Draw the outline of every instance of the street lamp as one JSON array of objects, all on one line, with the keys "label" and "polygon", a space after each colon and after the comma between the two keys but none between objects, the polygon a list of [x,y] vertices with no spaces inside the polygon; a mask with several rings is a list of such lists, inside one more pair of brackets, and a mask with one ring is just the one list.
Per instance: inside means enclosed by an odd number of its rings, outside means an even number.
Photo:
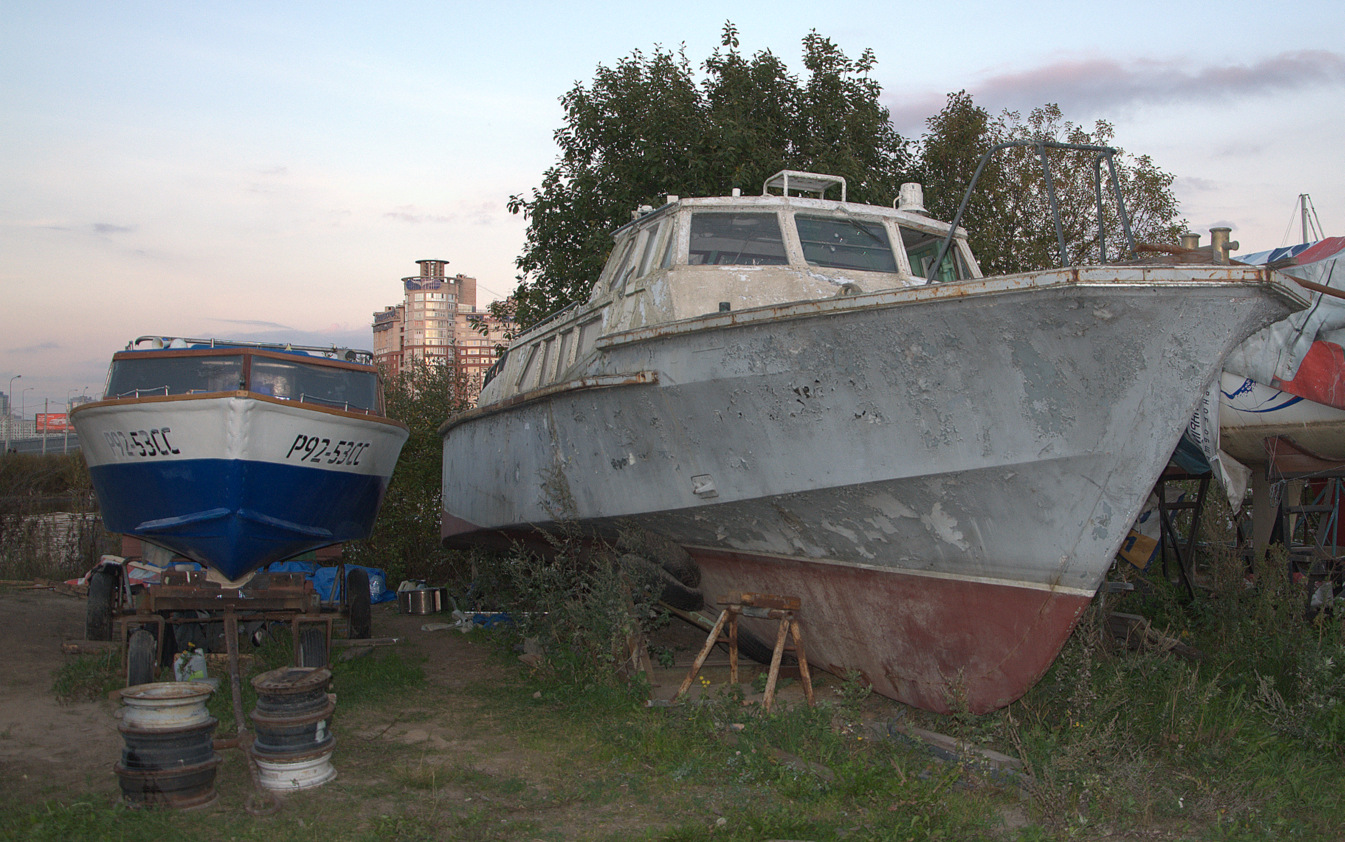
[{"label": "street lamp", "polygon": [[[68,443],[70,423],[71,403],[75,389],[72,388],[68,390],[66,409],[66,416],[64,426],[64,432],[63,453],[68,454]],[[87,386],[86,386],[82,391],[87,392]]]},{"label": "street lamp", "polygon": [[24,424],[26,416],[26,392],[34,389],[36,387],[27,387],[21,391],[21,402],[20,425],[21,435],[24,430]]},{"label": "street lamp", "polygon": [[8,454],[10,447],[10,432],[12,424],[12,393],[14,380],[20,379],[22,375],[15,375],[10,379],[8,390],[6,394],[7,404],[7,409],[5,419],[6,440],[5,443],[5,453]]}]

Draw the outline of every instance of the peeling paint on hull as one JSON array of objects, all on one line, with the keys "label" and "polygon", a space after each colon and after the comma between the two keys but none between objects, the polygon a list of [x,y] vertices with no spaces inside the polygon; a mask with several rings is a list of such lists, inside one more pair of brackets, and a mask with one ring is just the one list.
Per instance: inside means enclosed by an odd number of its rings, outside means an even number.
[{"label": "peeling paint on hull", "polygon": [[[947,711],[958,696],[975,713],[995,709],[1021,696],[1047,669],[1096,589],[1203,392],[1232,346],[1299,303],[1275,278],[1238,268],[1135,275],[1103,269],[977,280],[973,283],[809,302],[674,323],[601,339],[581,389],[540,392],[454,418],[444,425],[444,537],[453,544],[483,543],[552,528],[560,514],[603,536],[628,525],[664,534],[684,546],[700,564],[707,601],[738,589],[799,596],[810,659],[830,670],[860,669],[878,692],[930,710]],[[623,385],[595,387],[597,375]]]}]

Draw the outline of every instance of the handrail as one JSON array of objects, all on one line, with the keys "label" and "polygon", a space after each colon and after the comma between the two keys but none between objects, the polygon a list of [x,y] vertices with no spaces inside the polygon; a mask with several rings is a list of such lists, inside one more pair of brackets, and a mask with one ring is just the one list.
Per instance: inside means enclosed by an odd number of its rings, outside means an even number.
[{"label": "handrail", "polygon": [[164,336],[147,335],[138,337],[127,345],[126,351],[134,351],[142,343],[159,343],[161,347],[147,350],[167,350],[174,341],[180,341],[186,346],[201,345],[211,348],[246,348],[286,352],[301,352],[306,355],[315,354],[327,359],[338,359],[372,366],[373,353],[366,350],[330,347],[296,345],[289,343],[273,343]]},{"label": "handrail", "polygon": [[931,266],[930,273],[937,273],[957,230],[978,180],[991,157],[996,153],[1008,148],[1032,146],[1037,149],[1040,157],[1060,253],[1061,268],[1070,265],[1061,221],[1057,196],[1046,150],[1053,149],[1096,152],[1093,162],[1095,192],[1098,210],[1100,261],[1106,261],[1106,247],[1101,178],[1101,160],[1106,159],[1122,228],[1131,254],[1137,251],[1114,162],[1115,147],[1067,143],[1037,139],[1022,139],[997,144],[989,149],[981,158],[949,229]]}]

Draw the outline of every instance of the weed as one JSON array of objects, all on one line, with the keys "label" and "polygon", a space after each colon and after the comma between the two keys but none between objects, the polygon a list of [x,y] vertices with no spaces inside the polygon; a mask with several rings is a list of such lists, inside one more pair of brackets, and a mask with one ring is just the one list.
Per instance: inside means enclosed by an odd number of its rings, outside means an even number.
[{"label": "weed", "polygon": [[125,683],[121,670],[121,653],[119,649],[113,648],[103,653],[76,656],[66,661],[56,673],[53,686],[53,692],[57,699],[65,703],[98,700]]}]

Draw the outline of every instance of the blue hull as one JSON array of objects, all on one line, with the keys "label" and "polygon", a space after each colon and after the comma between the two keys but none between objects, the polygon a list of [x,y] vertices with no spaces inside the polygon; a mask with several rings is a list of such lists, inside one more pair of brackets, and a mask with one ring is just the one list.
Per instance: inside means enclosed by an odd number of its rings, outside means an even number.
[{"label": "blue hull", "polygon": [[107,464],[89,469],[107,529],[151,541],[215,569],[232,580],[265,565],[334,543],[368,537],[388,484],[383,477],[255,461],[200,459],[158,463]]}]

